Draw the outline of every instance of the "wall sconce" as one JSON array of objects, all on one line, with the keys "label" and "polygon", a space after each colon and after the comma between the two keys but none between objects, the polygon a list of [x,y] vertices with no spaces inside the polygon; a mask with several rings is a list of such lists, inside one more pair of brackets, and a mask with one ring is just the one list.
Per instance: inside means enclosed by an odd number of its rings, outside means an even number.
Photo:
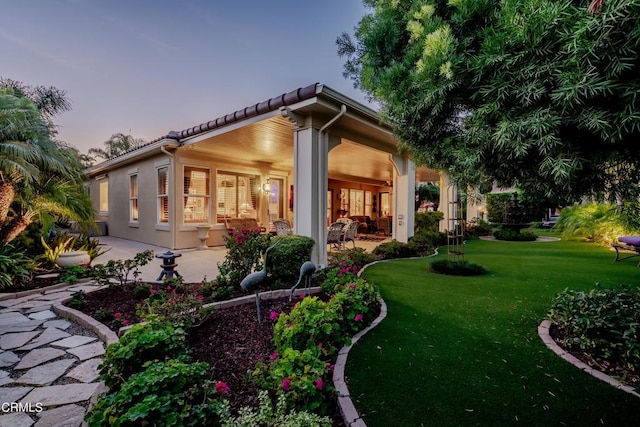
[{"label": "wall sconce", "polygon": [[270,180],[266,180],[268,181],[263,184],[263,188],[262,188],[265,193],[265,194],[269,195],[270,194],[272,189],[271,184],[269,181]]}]

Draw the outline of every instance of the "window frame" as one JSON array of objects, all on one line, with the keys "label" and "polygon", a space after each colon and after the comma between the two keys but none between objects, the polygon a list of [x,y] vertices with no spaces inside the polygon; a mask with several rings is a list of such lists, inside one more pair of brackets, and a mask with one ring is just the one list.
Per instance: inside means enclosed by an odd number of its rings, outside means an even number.
[{"label": "window frame", "polygon": [[[170,222],[170,213],[171,209],[170,205],[169,190],[170,183],[169,176],[169,165],[164,165],[162,166],[156,167],[156,187],[157,201],[156,205],[157,211],[157,216],[156,220],[158,225],[168,225]],[[164,186],[165,192],[161,192],[161,176],[160,174],[163,169],[166,182]],[[164,208],[166,204],[166,219],[163,220]],[[165,203],[162,203],[164,199]]]},{"label": "window frame", "polygon": [[108,179],[106,179],[99,181],[99,201],[98,199],[99,207],[99,215],[109,215],[109,183]]},{"label": "window frame", "polygon": [[138,225],[139,221],[139,189],[138,180],[139,176],[138,173],[130,173],[129,176],[129,223]]},{"label": "window frame", "polygon": [[[210,223],[211,219],[211,169],[206,167],[187,165],[183,165],[182,200],[182,223],[186,225],[208,223]],[[204,172],[205,175],[204,182],[205,193],[189,192],[186,191],[187,172]],[[194,210],[195,208],[205,216],[196,218]],[[191,209],[192,218],[187,221],[187,209]],[[193,176],[189,176],[189,179],[193,180]],[[197,191],[197,187],[192,188]]]}]

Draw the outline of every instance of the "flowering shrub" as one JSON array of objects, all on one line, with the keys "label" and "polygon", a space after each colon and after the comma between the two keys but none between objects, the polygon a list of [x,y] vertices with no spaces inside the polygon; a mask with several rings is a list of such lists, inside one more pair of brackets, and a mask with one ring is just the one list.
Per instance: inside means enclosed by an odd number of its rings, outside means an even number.
[{"label": "flowering shrub", "polygon": [[360,268],[352,261],[347,259],[338,261],[337,263],[328,267],[321,271],[321,290],[327,295],[331,295],[340,289],[345,285],[351,283],[358,278],[357,274]]},{"label": "flowering shrub", "polygon": [[284,395],[288,404],[291,408],[308,410],[323,414],[330,413],[332,408],[331,402],[335,394],[335,389],[330,381],[331,373],[331,365],[323,361],[320,347],[316,346],[301,350],[286,348],[280,356],[268,365],[259,361],[253,374],[258,386],[263,389],[275,391],[279,395]]},{"label": "flowering shrub", "polygon": [[236,290],[240,290],[239,285],[243,278],[253,271],[262,267],[261,255],[269,245],[270,240],[270,236],[261,234],[261,229],[258,227],[250,229],[248,228],[243,228],[232,234],[225,236],[227,254],[224,261],[218,264],[218,268],[219,274],[216,280],[218,286],[228,286],[232,287]]},{"label": "flowering shrub", "polygon": [[351,265],[355,266],[359,269],[372,262],[376,261],[378,257],[368,252],[363,248],[355,247],[357,248],[349,248],[342,251],[333,253],[328,260],[328,267],[334,267],[338,265],[343,261],[347,261]]},{"label": "flowering shrub", "polygon": [[308,297],[297,303],[290,314],[281,314],[274,327],[274,341],[276,352],[281,353],[288,349],[292,349],[302,351],[309,348],[321,348],[324,357],[336,355],[338,347],[344,345],[346,338],[341,326],[341,320],[338,312],[316,297]]},{"label": "flowering shrub", "polygon": [[273,240],[279,243],[269,254],[269,271],[275,284],[282,283],[286,283],[287,287],[291,286],[291,280],[295,281],[298,277],[300,268],[302,264],[310,259],[315,242],[312,238],[306,236],[296,235],[285,235],[275,237]]},{"label": "flowering shrub", "polygon": [[202,294],[194,295],[190,293],[179,292],[168,283],[164,289],[157,290],[152,291],[149,297],[145,301],[138,305],[136,313],[143,321],[159,321],[168,322],[177,327],[186,329],[200,325],[205,321],[213,309],[213,307],[203,307],[204,300]]},{"label": "flowering shrub", "polygon": [[326,417],[321,417],[315,414],[303,411],[288,410],[286,398],[284,394],[280,394],[274,408],[268,393],[265,391],[259,391],[258,396],[259,407],[256,412],[252,407],[244,407],[239,410],[237,417],[233,417],[227,403],[222,401],[220,413],[220,422],[223,427],[298,427],[302,426],[309,427],[330,427],[332,424],[330,418]]},{"label": "flowering shrub", "polygon": [[339,313],[342,321],[342,329],[353,333],[359,331],[373,320],[379,310],[380,304],[378,300],[379,294],[375,287],[364,279],[358,278],[351,283],[343,286],[342,290],[336,292],[329,302],[329,306]]},{"label": "flowering shrub", "polygon": [[132,375],[141,371],[144,363],[148,361],[160,361],[185,356],[187,352],[184,332],[167,323],[152,322],[145,324],[138,324],[122,336],[118,342],[108,346],[100,371],[100,377],[112,391],[117,391],[124,382]]},{"label": "flowering shrub", "polygon": [[221,408],[221,403],[217,397],[220,393],[212,393],[208,390],[218,390],[218,385],[209,380],[202,380],[207,374],[208,365],[204,363],[188,363],[180,359],[171,359],[166,361],[145,363],[141,372],[135,373],[124,383],[120,389],[101,396],[85,418],[90,426],[139,425],[190,426],[217,425],[218,418],[217,414]]}]

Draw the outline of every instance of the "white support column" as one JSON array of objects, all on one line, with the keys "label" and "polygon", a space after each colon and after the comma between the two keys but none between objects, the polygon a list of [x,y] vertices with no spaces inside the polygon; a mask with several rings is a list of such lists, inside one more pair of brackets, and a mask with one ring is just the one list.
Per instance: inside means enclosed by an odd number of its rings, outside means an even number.
[{"label": "white support column", "polygon": [[327,138],[319,138],[318,130],[312,127],[307,127],[294,130],[294,233],[309,236],[316,242],[312,255],[311,261],[318,265],[326,265],[327,259],[325,239],[327,229],[326,224],[326,208],[328,149]]},{"label": "white support column", "polygon": [[396,167],[397,175],[395,176],[393,184],[393,199],[394,203],[393,228],[392,234],[393,238],[401,242],[408,242],[408,239],[414,235],[415,211],[415,166],[410,159],[393,156],[392,159]]}]

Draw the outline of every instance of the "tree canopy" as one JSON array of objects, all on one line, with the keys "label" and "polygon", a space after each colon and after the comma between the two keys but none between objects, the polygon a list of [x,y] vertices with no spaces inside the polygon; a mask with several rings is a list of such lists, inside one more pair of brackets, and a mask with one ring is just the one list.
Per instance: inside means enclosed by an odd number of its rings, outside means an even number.
[{"label": "tree canopy", "polygon": [[532,194],[566,198],[603,194],[625,198],[637,198],[640,176],[640,0],[596,0],[592,2],[563,0],[436,0],[432,1],[386,0],[364,0],[370,12],[361,19],[352,36],[344,32],[337,40],[339,55],[346,58],[344,75],[381,104],[383,114],[394,127],[403,147],[411,152],[419,163],[446,170],[459,185],[496,183],[504,187],[515,185]]},{"label": "tree canopy", "polygon": [[94,220],[90,201],[82,187],[85,177],[77,153],[54,140],[55,127],[51,120],[54,115],[69,108],[69,104],[62,91],[52,88],[26,86],[12,80],[0,79],[0,242],[7,243],[11,241],[38,217],[42,222],[50,224],[55,217],[72,218],[89,225]]},{"label": "tree canopy", "polygon": [[103,143],[104,148],[91,148],[87,151],[89,156],[93,161],[93,156],[107,160],[116,156],[120,155],[145,143],[145,140],[140,138],[135,138],[131,135],[126,135],[122,133],[117,133],[112,135],[108,140]]}]

